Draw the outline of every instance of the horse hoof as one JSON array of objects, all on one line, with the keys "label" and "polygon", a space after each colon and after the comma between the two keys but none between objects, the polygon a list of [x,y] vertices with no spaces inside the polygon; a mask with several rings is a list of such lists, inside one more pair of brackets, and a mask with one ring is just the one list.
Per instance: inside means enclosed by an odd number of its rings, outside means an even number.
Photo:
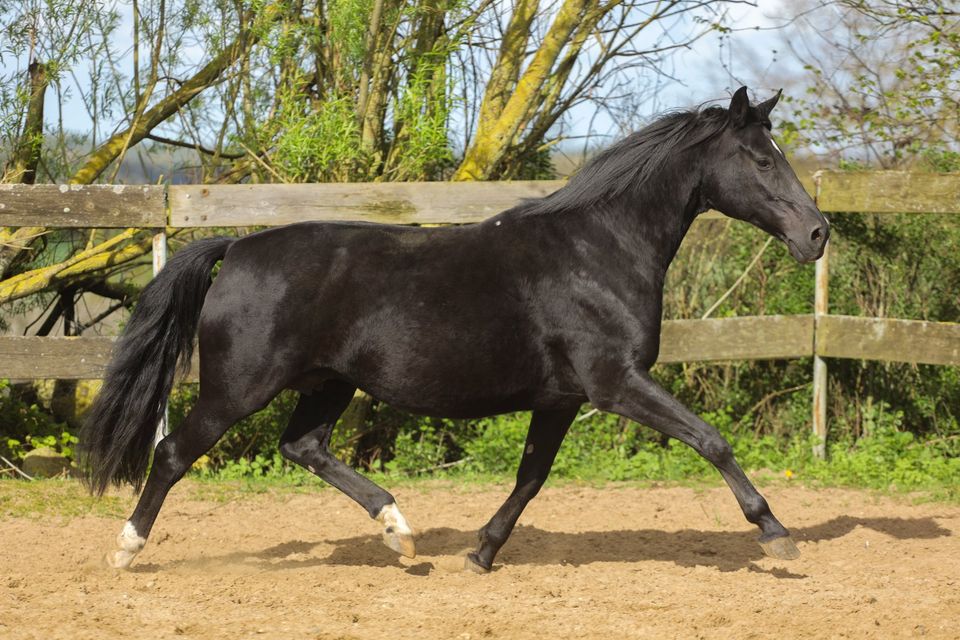
[{"label": "horse hoof", "polygon": [[783,560],[794,560],[800,556],[800,551],[790,536],[781,536],[765,542],[760,540],[760,544],[764,552],[771,557]]},{"label": "horse hoof", "polygon": [[416,552],[415,543],[412,536],[400,534],[387,528],[382,534],[383,540],[385,545],[394,551],[408,558],[416,558]]},{"label": "horse hoof", "polygon": [[481,575],[488,574],[491,569],[481,566],[475,553],[471,552],[465,556],[464,563],[464,570]]},{"label": "horse hoof", "polygon": [[136,554],[125,550],[117,550],[106,553],[103,559],[104,563],[107,567],[118,570],[125,570],[129,568]]},{"label": "horse hoof", "polygon": [[117,545],[119,549],[107,553],[104,558],[106,565],[114,569],[127,569],[137,555],[145,547],[146,539],[140,536],[131,522],[127,521],[117,539]]},{"label": "horse hoof", "polygon": [[395,504],[391,504],[382,508],[376,519],[384,525],[382,536],[385,545],[396,552],[408,558],[415,558],[416,550],[413,531]]}]

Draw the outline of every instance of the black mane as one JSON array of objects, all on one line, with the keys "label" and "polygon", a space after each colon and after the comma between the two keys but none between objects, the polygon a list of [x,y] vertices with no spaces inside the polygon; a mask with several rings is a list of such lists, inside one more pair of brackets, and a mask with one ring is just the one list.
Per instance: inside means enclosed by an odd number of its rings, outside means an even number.
[{"label": "black mane", "polygon": [[600,153],[592,159],[559,190],[543,198],[528,200],[517,208],[525,214],[533,214],[590,208],[642,187],[662,166],[671,155],[702,143],[719,134],[728,123],[728,109],[711,105],[707,108],[667,113],[639,131],[633,133]]}]

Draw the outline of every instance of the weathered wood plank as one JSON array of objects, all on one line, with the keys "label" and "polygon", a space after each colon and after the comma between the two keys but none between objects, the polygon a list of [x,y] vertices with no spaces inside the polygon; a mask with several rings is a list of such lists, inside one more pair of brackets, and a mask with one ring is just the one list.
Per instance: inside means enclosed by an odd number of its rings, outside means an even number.
[{"label": "weathered wood plank", "polygon": [[[0,378],[23,379],[102,379],[111,355],[115,339],[110,337],[42,337],[0,336]],[[195,349],[191,372],[186,378],[191,381],[197,381],[198,355]]]},{"label": "weathered wood plank", "polygon": [[519,181],[515,182],[341,183],[280,185],[176,185],[170,187],[171,227],[186,227],[279,225],[308,220],[357,221],[403,224],[469,223],[483,220],[518,203],[523,198],[542,197],[561,187],[564,181]]},{"label": "weathered wood plank", "polygon": [[889,361],[942,365],[960,365],[960,323],[951,323],[832,315],[819,317],[816,332],[816,351],[825,357]]},{"label": "weathered wood plank", "polygon": [[85,185],[38,185],[0,184],[0,226],[29,226],[63,228],[86,228],[161,227],[166,225],[165,186]]},{"label": "weathered wood plank", "polygon": [[798,315],[794,316],[772,316],[742,317],[700,320],[681,320],[665,321],[663,325],[659,362],[664,363],[703,361],[778,359],[805,357],[813,355],[813,315]]},{"label": "weathered wood plank", "polygon": [[[811,355],[813,339],[812,316],[766,316],[719,319],[668,321],[664,323],[660,362],[703,361],[788,358]],[[114,338],[88,337],[66,338],[0,336],[0,377],[19,379],[96,379],[102,377],[110,357]],[[190,380],[196,381],[198,358],[195,350]]]},{"label": "weathered wood plank", "polygon": [[25,337],[3,336],[0,339],[0,377],[19,379],[46,379],[50,378],[71,379],[96,379],[101,377],[109,359],[113,344],[113,339],[100,337]]},{"label": "weathered wood plank", "polygon": [[[659,363],[706,361],[777,359],[808,357],[813,354],[814,322],[812,315],[799,315],[665,321],[663,328]],[[838,316],[821,316],[816,334],[817,353],[825,357],[896,361],[946,365],[960,365],[960,324]],[[113,343],[112,338],[47,338],[2,336],[0,340],[0,377],[22,379],[62,378],[67,379],[93,379],[101,377],[108,361]],[[192,372],[187,379],[196,380],[197,357],[195,352]]]},{"label": "weathered wood plank", "polygon": [[[170,227],[275,226],[306,221],[362,221],[398,224],[458,224],[479,222],[520,203],[522,199],[544,197],[563,186],[564,180],[547,181],[374,183],[271,184],[249,185],[173,185],[169,186]],[[710,209],[697,220],[719,219],[724,215]],[[813,192],[812,180],[803,183]]]},{"label": "weathered wood plank", "polygon": [[960,173],[944,173],[940,174],[896,171],[865,171],[859,172],[829,171],[822,173],[821,183],[820,210],[827,212],[894,213],[960,213]]},{"label": "weathered wood plank", "polygon": [[[170,185],[171,226],[188,227],[278,225],[307,220],[366,220],[376,222],[411,224],[467,223],[480,221],[518,203],[523,198],[542,197],[562,186],[564,181],[520,181],[512,182],[353,183],[278,185]],[[165,224],[164,186],[80,185],[0,185],[0,226],[97,227],[159,227]],[[872,213],[913,212],[960,213],[960,175],[895,172],[823,172],[820,206],[825,212],[856,211]],[[800,179],[811,194],[814,185],[808,176]],[[701,219],[721,217],[716,211],[705,212]]]}]

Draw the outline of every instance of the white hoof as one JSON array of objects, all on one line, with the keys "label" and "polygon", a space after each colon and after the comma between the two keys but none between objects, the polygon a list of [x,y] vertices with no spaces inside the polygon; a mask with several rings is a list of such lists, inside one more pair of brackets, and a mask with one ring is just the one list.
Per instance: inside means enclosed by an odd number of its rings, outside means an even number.
[{"label": "white hoof", "polygon": [[142,550],[147,540],[139,535],[131,522],[127,521],[122,531],[117,537],[118,550],[112,551],[107,553],[104,559],[107,565],[115,569],[124,569],[128,568],[138,553]]},{"label": "white hoof", "polygon": [[413,532],[403,515],[394,503],[384,506],[375,519],[385,527],[382,535],[385,545],[396,552],[408,558],[414,558],[416,554]]}]

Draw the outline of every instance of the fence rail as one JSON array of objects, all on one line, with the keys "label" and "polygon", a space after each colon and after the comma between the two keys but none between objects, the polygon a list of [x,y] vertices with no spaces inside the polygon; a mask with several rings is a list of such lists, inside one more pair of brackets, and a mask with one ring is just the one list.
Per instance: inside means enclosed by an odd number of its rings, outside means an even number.
[{"label": "fence rail", "polygon": [[[403,224],[454,224],[480,221],[514,205],[524,198],[543,197],[562,186],[564,181],[511,181],[507,182],[359,183],[310,184],[125,186],[119,185],[0,185],[0,226],[42,226],[54,228],[193,227],[271,226],[310,220],[357,220]],[[960,213],[960,179],[957,174],[917,174],[905,172],[886,171],[882,172],[820,172],[819,206],[825,213],[850,212],[882,214],[897,213]],[[812,195],[817,192],[814,178],[803,179],[804,185]],[[720,218],[717,212],[706,212],[700,219]]]},{"label": "fence rail", "polygon": [[[38,226],[56,228],[102,228],[139,227],[156,229],[154,266],[162,266],[165,250],[163,228],[272,226],[310,220],[351,220],[403,224],[453,224],[477,222],[514,205],[524,198],[543,197],[563,185],[563,181],[517,181],[477,183],[392,183],[216,186],[210,185],[130,186],[110,185],[0,185],[0,226]],[[911,320],[828,315],[827,305],[827,259],[818,263],[816,279],[817,301],[811,315],[746,317],[702,320],[673,320],[664,322],[659,362],[718,361],[815,357],[814,385],[814,431],[825,438],[826,358],[849,358],[960,366],[960,324]],[[960,174],[921,174],[890,172],[820,172],[802,182],[825,213],[960,213]],[[0,376],[21,379],[61,378],[68,379],[100,378],[103,374],[113,342],[112,338],[47,338],[0,336]],[[701,219],[720,217],[717,212],[707,212]]]}]

